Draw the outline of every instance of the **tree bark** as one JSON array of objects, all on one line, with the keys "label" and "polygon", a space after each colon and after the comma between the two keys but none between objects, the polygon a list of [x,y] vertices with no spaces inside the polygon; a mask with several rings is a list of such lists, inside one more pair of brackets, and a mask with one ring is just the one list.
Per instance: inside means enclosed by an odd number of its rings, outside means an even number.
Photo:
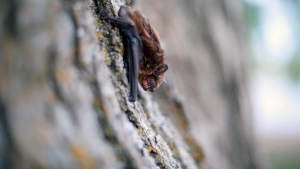
[{"label": "tree bark", "polygon": [[[99,10],[106,9],[115,16],[120,6],[126,3],[122,0],[70,0],[66,1],[54,0],[41,1],[37,0],[10,1],[0,0],[0,19],[2,24],[0,31],[0,168],[18,169],[23,168],[73,168],[103,168],[107,169],[116,168],[225,168],[256,168],[257,163],[254,159],[251,130],[246,129],[248,117],[244,117],[249,111],[248,98],[245,89],[243,61],[240,50],[226,51],[226,45],[223,52],[223,41],[219,41],[215,32],[202,33],[201,37],[204,48],[196,52],[204,53],[204,57],[183,59],[180,55],[186,50],[176,50],[167,54],[170,65],[170,83],[157,91],[155,98],[140,88],[138,102],[130,103],[127,96],[128,84],[123,66],[123,46],[118,29],[110,24],[99,19]],[[200,18],[195,25],[205,21],[206,27],[202,31],[208,31],[218,25],[209,25],[211,16],[205,11],[191,14]],[[242,31],[237,22],[229,23],[231,30],[224,30],[232,33],[229,37],[239,49],[243,49],[243,44],[238,41],[238,37],[233,30]],[[189,80],[181,79],[176,68],[176,63],[189,72]],[[162,3],[171,6],[164,8],[159,7],[160,3],[155,1],[156,9],[176,10],[171,1]],[[188,36],[191,40],[185,45],[179,45],[181,49],[188,46],[195,47],[194,39]],[[187,9],[197,2],[190,1],[189,3],[177,2]],[[183,93],[183,99],[178,96],[176,88]],[[235,57],[233,62],[228,62],[227,56]],[[179,39],[184,34],[179,34],[175,37]],[[203,8],[211,3],[205,2]],[[163,34],[164,30],[160,29],[159,33]],[[197,88],[193,88],[193,84],[197,84]],[[192,30],[198,30],[196,25]],[[194,117],[200,121],[195,122]],[[169,55],[174,54],[174,59]]]},{"label": "tree bark", "polygon": [[[166,0],[162,2],[158,0],[154,1],[140,1],[137,6],[141,9],[158,30],[166,45],[165,51],[169,65],[169,70],[167,78],[169,85],[156,92],[154,97],[160,105],[163,112],[166,115],[178,126],[190,126],[188,127],[179,128],[182,134],[189,130],[203,149],[206,161],[213,168],[232,169],[249,168],[264,168],[262,157],[259,152],[259,147],[256,143],[255,137],[253,133],[252,118],[252,113],[248,91],[248,57],[246,52],[245,25],[243,18],[243,5],[241,0],[237,1],[227,0],[191,0],[187,1],[175,0]],[[181,103],[182,110],[173,112],[178,106],[177,102]],[[176,96],[175,102],[169,96]],[[182,111],[186,116],[186,121],[182,116]]]}]

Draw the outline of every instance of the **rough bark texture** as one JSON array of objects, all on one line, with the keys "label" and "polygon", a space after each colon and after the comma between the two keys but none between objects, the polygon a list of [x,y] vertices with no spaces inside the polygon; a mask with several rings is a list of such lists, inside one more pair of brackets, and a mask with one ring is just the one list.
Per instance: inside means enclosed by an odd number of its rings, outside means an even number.
[{"label": "rough bark texture", "polygon": [[[162,112],[170,118],[176,124],[183,124],[182,111],[186,115],[189,128],[196,140],[202,146],[207,161],[212,168],[232,169],[259,168],[263,167],[261,157],[257,150],[259,149],[253,135],[251,109],[248,92],[247,72],[248,68],[247,62],[248,60],[245,50],[243,11],[242,1],[224,0],[191,0],[187,1],[175,0],[166,0],[162,2],[158,0],[152,1],[139,1],[137,5],[151,21],[158,30],[166,45],[166,51],[170,69],[166,80],[172,83],[155,93],[155,100],[160,104]],[[178,105],[178,101],[183,106],[183,110],[173,112]],[[170,99],[175,95],[178,97],[178,93],[180,93],[179,101]],[[187,128],[179,128],[183,134],[186,132]]]},{"label": "rough bark texture", "polygon": [[[233,34],[225,33],[237,47],[229,46],[218,38],[225,32],[213,32],[216,25],[210,24],[210,17],[224,24],[222,19],[215,15],[210,16],[209,9],[205,9],[205,5],[213,5],[208,2],[203,6],[202,12],[189,14],[199,17],[193,26],[192,20],[181,20],[182,24],[191,24],[191,30],[198,31],[197,24],[206,23],[198,37],[185,37],[190,39],[168,53],[170,65],[170,84],[157,91],[156,99],[139,88],[139,102],[131,103],[127,99],[128,85],[122,60],[123,48],[118,29],[106,22],[99,19],[98,12],[105,8],[115,15],[121,5],[126,3],[121,0],[70,0],[66,1],[54,0],[36,0],[10,1],[0,0],[0,40],[0,168],[18,169],[23,168],[73,168],[106,168],[189,168],[227,168],[256,168],[253,152],[251,130],[245,130],[244,116],[249,110],[245,94],[241,52],[235,50],[243,48],[234,32],[241,29],[236,21],[228,23],[231,29],[225,30]],[[163,8],[159,1],[151,3],[149,0],[149,7],[154,4],[153,9],[174,11],[178,6],[172,6],[172,2],[163,2]],[[200,38],[202,47],[193,52],[201,53],[198,58],[189,57],[183,53],[198,45],[195,38]],[[180,42],[181,32],[172,36],[160,29],[160,34],[166,33],[165,39],[172,38]],[[182,69],[190,75],[189,80],[182,79],[178,74]],[[188,3],[178,2],[182,8],[191,8],[195,2],[189,1]],[[172,83],[183,93],[184,101],[178,98]],[[213,162],[207,162],[200,146],[201,144],[208,159]],[[171,117],[166,117],[161,113],[160,109]],[[183,27],[181,31],[189,31]],[[229,13],[227,19],[231,21]],[[229,55],[235,59],[228,59]]]}]

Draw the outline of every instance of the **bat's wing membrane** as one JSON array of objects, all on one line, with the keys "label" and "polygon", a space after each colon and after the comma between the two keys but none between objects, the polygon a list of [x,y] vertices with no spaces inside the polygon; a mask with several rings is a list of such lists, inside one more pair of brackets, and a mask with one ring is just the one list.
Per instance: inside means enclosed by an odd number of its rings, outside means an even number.
[{"label": "bat's wing membrane", "polygon": [[130,40],[130,44],[129,46],[131,54],[128,58],[129,63],[128,67],[129,66],[128,70],[129,70],[129,79],[130,88],[129,101],[133,102],[137,100],[137,93],[138,81],[139,69],[139,65],[141,54],[140,49],[140,45],[137,38],[133,38],[131,39]]}]

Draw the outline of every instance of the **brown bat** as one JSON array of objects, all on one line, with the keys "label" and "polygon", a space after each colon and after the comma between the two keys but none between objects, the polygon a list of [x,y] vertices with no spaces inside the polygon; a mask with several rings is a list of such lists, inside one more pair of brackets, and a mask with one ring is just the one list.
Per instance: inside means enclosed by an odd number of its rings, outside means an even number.
[{"label": "brown bat", "polygon": [[160,44],[159,38],[154,28],[150,24],[148,20],[137,10],[133,10],[127,6],[121,6],[121,7],[118,13],[119,18],[116,18],[109,16],[107,11],[101,11],[101,18],[105,20],[109,21],[115,24],[120,30],[123,34],[125,38],[123,40],[125,48],[125,55],[124,64],[127,70],[127,76],[130,86],[129,101],[134,102],[137,98],[137,80],[145,91],[149,91],[153,92],[157,88],[164,82],[165,73],[168,69],[168,65],[165,63],[164,54]]}]

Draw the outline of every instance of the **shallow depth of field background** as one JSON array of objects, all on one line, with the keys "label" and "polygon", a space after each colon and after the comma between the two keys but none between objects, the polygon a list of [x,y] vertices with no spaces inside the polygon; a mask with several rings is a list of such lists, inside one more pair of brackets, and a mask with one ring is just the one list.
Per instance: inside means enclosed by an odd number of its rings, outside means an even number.
[{"label": "shallow depth of field background", "polygon": [[[300,169],[300,0],[192,0],[188,1],[176,0],[131,0],[136,3],[134,8],[141,10],[155,27],[160,35],[169,67],[166,77],[169,83],[151,94],[166,117],[158,117],[161,124],[167,119],[171,119],[181,125],[176,126],[184,132],[189,131],[203,150],[205,158],[212,168],[221,169],[267,168],[278,169]],[[18,141],[25,163],[35,164],[34,158],[45,162],[45,166],[54,164],[52,157],[43,152],[51,151],[55,155],[60,152],[71,156],[70,152],[58,147],[68,147],[59,140],[70,137],[70,144],[82,139],[82,143],[96,143],[84,146],[94,146],[101,149],[95,156],[109,158],[103,160],[107,165],[111,164],[109,157],[115,157],[113,144],[107,149],[111,152],[104,155],[99,152],[106,152],[106,146],[109,140],[104,137],[94,142],[89,137],[84,137],[90,125],[94,125],[95,133],[90,132],[98,136],[98,129],[104,133],[105,129],[97,123],[85,123],[77,134],[77,127],[71,123],[72,119],[68,110],[60,107],[63,99],[57,102],[52,81],[61,85],[75,110],[78,102],[87,107],[89,113],[87,117],[94,120],[94,112],[87,98],[92,98],[91,93],[76,92],[76,87],[81,85],[79,76],[80,72],[69,58],[65,57],[65,53],[74,53],[67,50],[77,50],[77,45],[64,48],[74,36],[69,33],[66,38],[61,35],[76,25],[65,21],[71,18],[65,18],[66,13],[56,15],[51,9],[62,10],[48,1],[52,6],[47,5],[48,11],[41,15],[33,14],[32,9],[44,9],[46,5],[37,1],[31,1],[38,6],[31,5],[30,1],[15,5],[13,0],[10,7],[20,7],[20,14],[25,13],[24,17],[16,16],[15,20],[21,21],[16,36],[20,39],[20,47],[8,41],[11,48],[0,46],[0,52],[11,54],[3,57],[0,74],[0,92],[9,104],[2,106],[2,98],[0,98],[0,111],[7,107],[8,111],[22,112],[19,117],[10,121],[16,129],[8,129],[17,136],[14,141]],[[46,57],[37,57],[40,52],[55,51],[50,44],[58,42],[58,64],[50,63],[57,66],[42,68],[38,63],[46,63]],[[56,82],[55,71],[65,72],[75,82],[69,88],[69,83]],[[0,157],[2,148],[6,151],[11,151],[12,143],[0,139]],[[27,16],[33,16],[39,18],[53,18],[45,22],[41,19],[31,28],[27,21],[35,23],[35,20]],[[52,137],[47,140],[35,140],[33,136],[47,135],[48,131]],[[45,75],[49,68],[51,75],[51,80],[42,76],[41,83],[37,77]],[[176,96],[172,103],[177,104],[174,108],[167,103],[174,93]],[[49,112],[55,114],[56,124],[45,114]],[[90,41],[83,49],[95,48],[94,42]],[[15,80],[20,83],[15,84],[19,90],[1,84],[14,84]],[[20,91],[24,88],[33,92],[32,97],[27,99],[27,91]],[[117,129],[116,135],[121,138],[127,134]],[[53,109],[42,110],[43,105],[54,105]],[[84,10],[78,14],[80,21],[84,18]],[[113,120],[106,120],[118,129],[119,125],[115,125]],[[62,160],[63,165],[70,166],[67,159]],[[54,59],[54,54],[45,53],[47,57]],[[66,123],[64,118],[71,120],[69,125],[61,125]],[[139,138],[133,136],[132,140],[140,142]],[[14,22],[8,22],[10,27],[14,27]],[[0,37],[4,36],[4,31],[0,30]],[[50,38],[53,32],[59,35]],[[53,19],[63,17],[59,22]],[[183,114],[186,119],[179,121]],[[34,33],[35,28],[42,33]],[[110,91],[115,101],[114,91]],[[31,7],[24,10],[25,4]],[[12,161],[18,163],[19,157]],[[50,93],[51,97],[43,98]],[[115,144],[123,146],[123,142]],[[60,24],[70,26],[65,28]],[[32,61],[26,58],[38,59]],[[261,160],[266,165],[260,165]],[[12,39],[13,43],[19,39]],[[26,86],[33,86],[29,90]],[[10,49],[17,50],[11,53]],[[15,117],[13,113],[8,116]],[[19,74],[24,69],[24,74]],[[24,97],[19,97],[19,92]],[[63,2],[57,4],[63,6]],[[4,9],[6,5],[0,5]],[[2,9],[2,13],[8,12]],[[85,37],[81,37],[85,43]],[[61,111],[67,115],[58,113]],[[140,154],[137,159],[142,158]],[[36,48],[33,44],[38,44]]]},{"label": "shallow depth of field background", "polygon": [[267,154],[272,168],[279,169],[293,169],[300,168],[300,0],[247,0],[244,2],[247,25],[248,50],[251,54],[251,81],[250,88],[251,100],[253,108],[255,131]]}]

